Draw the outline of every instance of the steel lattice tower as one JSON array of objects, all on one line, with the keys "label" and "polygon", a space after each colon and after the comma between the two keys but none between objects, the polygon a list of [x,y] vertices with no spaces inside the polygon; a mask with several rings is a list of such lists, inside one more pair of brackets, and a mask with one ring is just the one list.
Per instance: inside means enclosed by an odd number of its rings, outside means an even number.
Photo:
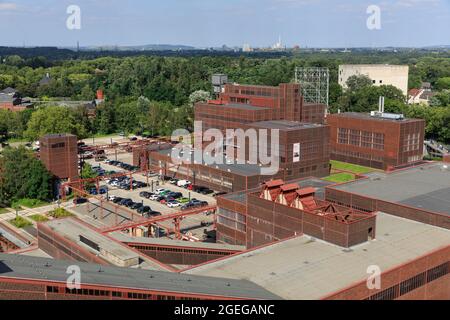
[{"label": "steel lattice tower", "polygon": [[327,68],[314,67],[302,68],[296,67],[295,72],[295,82],[300,84],[305,103],[306,102],[311,103],[318,103],[325,104],[327,107],[329,104],[329,69]]}]

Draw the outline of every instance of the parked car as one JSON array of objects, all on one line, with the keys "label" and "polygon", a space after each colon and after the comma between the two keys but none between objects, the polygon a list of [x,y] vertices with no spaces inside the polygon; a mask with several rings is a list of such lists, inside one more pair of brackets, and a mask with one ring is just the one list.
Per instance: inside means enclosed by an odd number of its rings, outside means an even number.
[{"label": "parked car", "polygon": [[130,208],[135,210],[141,208],[139,207],[143,207],[143,204],[141,203],[133,203]]},{"label": "parked car", "polygon": [[180,180],[177,182],[177,186],[182,187],[183,187],[187,185],[191,184],[191,182],[187,180]]},{"label": "parked car", "polygon": [[152,194],[149,198],[149,200],[151,200],[156,201],[160,196],[156,194]]},{"label": "parked car", "polygon": [[121,205],[126,205],[130,202],[132,202],[132,199],[126,198],[124,199],[123,199],[118,203]]},{"label": "parked car", "polygon": [[121,202],[121,201],[124,199],[120,197],[116,197],[111,201],[116,204]]},{"label": "parked car", "polygon": [[145,214],[151,212],[151,208],[148,206],[142,206],[138,208],[137,211],[140,214]]},{"label": "parked car", "polygon": [[73,201],[73,202],[75,205],[82,204],[88,202],[88,200],[86,198],[80,197],[79,198],[75,198]]},{"label": "parked car", "polygon": [[152,211],[148,213],[147,216],[148,217],[161,216],[162,214],[160,212],[156,211]]},{"label": "parked car", "polygon": [[188,203],[189,201],[189,199],[184,197],[180,198],[178,198],[177,201],[182,204]]},{"label": "parked car", "polygon": [[100,194],[106,194],[108,192],[108,188],[105,186],[104,186],[100,188],[99,191]]},{"label": "parked car", "polygon": [[175,178],[172,179],[168,182],[174,185],[176,185],[177,184],[179,180]]},{"label": "parked car", "polygon": [[126,207],[131,208],[135,205],[135,202],[131,200],[132,201],[127,202],[125,205]]},{"label": "parked car", "polygon": [[176,201],[172,200],[174,201],[168,201],[167,204],[168,207],[171,208],[179,207],[180,205],[180,203]]},{"label": "parked car", "polygon": [[165,191],[167,190],[163,188],[159,188],[155,190],[155,194],[159,195],[160,194]]},{"label": "parked car", "polygon": [[196,206],[190,202],[186,203],[179,208],[184,211],[185,210],[193,209]]},{"label": "parked car", "polygon": [[140,192],[139,195],[141,197],[146,198],[148,199],[151,195],[151,193],[144,191],[142,192]]}]

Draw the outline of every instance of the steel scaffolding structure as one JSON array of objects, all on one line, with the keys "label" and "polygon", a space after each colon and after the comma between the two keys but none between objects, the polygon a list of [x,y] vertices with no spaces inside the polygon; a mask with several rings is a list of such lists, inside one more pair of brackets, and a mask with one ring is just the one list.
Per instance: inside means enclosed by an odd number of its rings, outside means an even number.
[{"label": "steel scaffolding structure", "polygon": [[301,85],[302,94],[305,102],[312,103],[316,103],[325,104],[327,107],[329,104],[329,68],[314,67],[310,67],[304,68],[296,67],[295,72],[295,82]]}]

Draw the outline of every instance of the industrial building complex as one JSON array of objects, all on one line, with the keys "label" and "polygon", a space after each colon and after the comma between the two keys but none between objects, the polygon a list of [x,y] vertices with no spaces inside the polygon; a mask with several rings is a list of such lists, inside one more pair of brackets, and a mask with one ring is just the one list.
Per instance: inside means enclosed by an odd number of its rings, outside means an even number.
[{"label": "industrial building complex", "polygon": [[[226,139],[221,146],[223,163],[209,163],[195,156],[208,149],[206,145],[193,143],[182,163],[176,161],[172,153],[180,144],[165,138],[138,139],[87,146],[68,134],[43,136],[40,141],[40,159],[54,176],[61,180],[58,207],[66,212],[65,217],[52,216],[37,223],[30,238],[25,239],[13,229],[0,228],[0,288],[0,299],[76,299],[215,300],[346,299],[359,300],[450,299],[450,167],[444,162],[423,161],[425,121],[387,113],[382,108],[369,114],[359,113],[326,114],[327,105],[305,101],[299,83],[281,84],[275,87],[231,84],[225,75],[215,75],[215,99],[195,104],[195,120],[202,123],[201,135],[209,129],[228,130],[265,130],[279,133],[278,152],[279,162],[275,173],[265,174],[266,163],[251,161],[251,150],[260,136]],[[366,166],[377,170],[358,174],[350,182],[336,183],[324,178],[332,172],[331,159]],[[76,289],[67,285],[67,269],[76,264],[82,272],[82,281]],[[81,160],[90,163],[100,175],[94,178],[81,180],[77,165]],[[381,284],[372,288],[368,283],[373,269],[380,272]],[[343,68],[339,77],[349,77]]]}]

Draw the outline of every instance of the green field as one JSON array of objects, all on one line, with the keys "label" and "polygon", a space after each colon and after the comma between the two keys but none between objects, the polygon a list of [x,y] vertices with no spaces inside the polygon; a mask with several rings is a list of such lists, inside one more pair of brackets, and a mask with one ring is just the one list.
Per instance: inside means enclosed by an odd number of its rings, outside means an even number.
[{"label": "green field", "polygon": [[3,214],[9,212],[6,208],[0,208],[0,214]]},{"label": "green field", "polygon": [[330,161],[332,165],[332,169],[343,170],[352,172],[356,174],[362,174],[372,172],[377,170],[372,168],[353,164],[337,161],[331,160],[333,161]]},{"label": "green field", "polygon": [[24,218],[19,216],[15,218],[8,221],[10,223],[16,227],[17,228],[24,228],[32,225],[33,224]]},{"label": "green field", "polygon": [[35,199],[30,199],[24,198],[26,199],[21,199],[13,203],[13,207],[21,207],[32,208],[36,208],[48,205],[50,203]]},{"label": "green field", "polygon": [[341,183],[355,180],[355,176],[353,174],[347,173],[337,173],[323,179],[324,180],[337,183]]},{"label": "green field", "polygon": [[29,216],[29,218],[36,222],[45,222],[49,220],[48,218],[43,215],[37,214]]}]

